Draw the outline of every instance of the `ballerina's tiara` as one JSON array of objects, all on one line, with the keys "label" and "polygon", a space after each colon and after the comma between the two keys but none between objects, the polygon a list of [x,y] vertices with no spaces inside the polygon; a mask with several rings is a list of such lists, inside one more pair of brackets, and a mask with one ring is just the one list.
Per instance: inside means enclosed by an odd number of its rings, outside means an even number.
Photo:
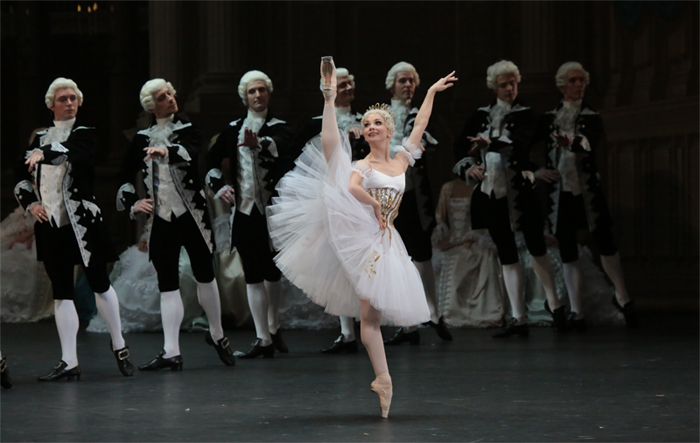
[{"label": "ballerina's tiara", "polygon": [[393,119],[393,113],[390,108],[387,104],[382,104],[376,103],[376,104],[369,107],[366,111],[367,114],[367,112],[379,110],[384,111],[390,114]]}]

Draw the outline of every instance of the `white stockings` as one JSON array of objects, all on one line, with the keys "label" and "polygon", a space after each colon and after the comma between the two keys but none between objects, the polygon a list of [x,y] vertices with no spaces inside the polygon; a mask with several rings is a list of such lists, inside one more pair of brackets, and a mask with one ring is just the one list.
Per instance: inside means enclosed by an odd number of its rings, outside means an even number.
[{"label": "white stockings", "polygon": [[79,318],[73,300],[54,300],[55,315],[55,319],[62,351],[62,360],[67,364],[66,369],[71,369],[78,366],[77,349],[77,335],[79,328]]},{"label": "white stockings", "polygon": [[209,323],[209,328],[210,334],[215,343],[224,337],[221,319],[221,308],[219,292],[216,280],[206,283],[198,282],[197,284],[198,300],[205,312]]},{"label": "white stockings", "polygon": [[502,270],[504,282],[512,310],[512,315],[519,323],[523,323],[525,320],[525,307],[523,283],[523,271],[520,263],[513,263],[515,264],[502,265]]},{"label": "white stockings", "polygon": [[179,289],[174,291],[161,292],[161,315],[164,337],[164,358],[171,358],[180,355],[179,342],[179,332],[182,321],[184,317],[184,308]]},{"label": "white stockings", "polygon": [[113,350],[118,350],[125,347],[125,342],[122,333],[118,298],[114,288],[110,285],[108,291],[101,293],[95,293],[96,304],[98,311],[105,322],[111,335]]},{"label": "white stockings", "polygon": [[262,340],[261,346],[267,346],[272,343],[268,321],[269,298],[263,281],[259,283],[249,284],[246,285],[249,305],[255,326],[257,339],[258,338]]}]

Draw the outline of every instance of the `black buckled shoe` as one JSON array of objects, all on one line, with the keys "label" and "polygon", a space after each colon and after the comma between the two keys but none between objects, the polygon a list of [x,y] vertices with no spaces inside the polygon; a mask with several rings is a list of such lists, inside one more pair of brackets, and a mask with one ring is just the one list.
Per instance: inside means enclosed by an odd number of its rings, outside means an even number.
[{"label": "black buckled shoe", "polygon": [[624,306],[625,307],[621,306],[617,300],[616,295],[613,295],[612,299],[612,303],[615,308],[624,315],[625,320],[626,324],[629,328],[635,329],[639,327],[638,319],[635,311],[634,310],[634,302],[632,301],[627,302]]},{"label": "black buckled shoe", "polygon": [[125,346],[121,349],[113,350],[112,342],[110,342],[110,348],[115,356],[119,370],[123,375],[128,377],[133,375],[133,364],[131,360],[128,346]]},{"label": "black buckled shoe", "polygon": [[566,307],[563,305],[553,311],[551,310],[546,299],[544,303],[545,310],[551,314],[553,321],[553,327],[556,332],[562,334],[568,332],[569,327],[569,323],[567,319],[566,311]]},{"label": "black buckled shoe", "polygon": [[408,342],[412,345],[418,345],[420,342],[420,338],[419,331],[417,330],[408,333],[404,332],[404,328],[402,326],[391,338],[384,341],[384,345],[399,345],[403,343]]},{"label": "black buckled shoe", "polygon": [[206,343],[215,348],[220,359],[225,365],[230,366],[235,366],[235,358],[231,349],[228,338],[224,336],[224,337],[219,340],[216,344],[208,331],[205,335],[205,339]]},{"label": "black buckled shoe", "polygon": [[423,324],[433,327],[436,331],[437,335],[444,341],[452,341],[453,337],[448,328],[444,320],[444,316],[441,316],[437,324],[432,321],[430,321]]},{"label": "black buckled shoe", "polygon": [[173,371],[181,371],[183,366],[183,359],[181,355],[179,355],[169,358],[164,358],[165,351],[163,350],[152,360],[148,363],[140,366],[137,368],[142,371],[154,371],[165,368],[169,368]]},{"label": "black buckled shoe", "polygon": [[342,333],[334,342],[331,346],[321,349],[321,353],[328,354],[337,354],[345,352],[349,354],[358,352],[358,347],[357,340],[354,340],[346,342],[343,341],[345,337]]},{"label": "black buckled shoe", "polygon": [[275,348],[274,342],[267,346],[261,346],[262,340],[258,338],[252,343],[251,347],[247,352],[235,351],[233,356],[243,359],[250,359],[255,358],[262,355],[264,359],[265,358],[274,358]]},{"label": "black buckled shoe", "polygon": [[9,371],[7,367],[6,357],[3,357],[0,361],[0,384],[2,388],[9,389],[12,387],[12,381],[10,377]]},{"label": "black buckled shoe", "polygon": [[587,332],[587,324],[585,318],[577,319],[576,318],[577,313],[573,312],[570,312],[567,321],[568,325],[568,329],[579,332]]},{"label": "black buckled shoe", "polygon": [[281,329],[278,329],[276,334],[271,334],[271,338],[276,350],[282,353],[288,353],[289,351],[288,347],[287,346],[282,339],[281,333]]},{"label": "black buckled shoe", "polygon": [[517,335],[520,337],[529,337],[529,326],[526,322],[518,326],[516,318],[511,318],[506,324],[504,328],[501,332],[496,333],[491,336],[494,338],[505,338],[509,337],[513,335]]},{"label": "black buckled shoe", "polygon": [[38,378],[38,381],[54,381],[58,380],[62,378],[66,378],[71,381],[73,377],[76,377],[79,382],[81,374],[80,366],[76,366],[70,369],[66,369],[67,363],[61,360],[52,370],[52,371],[45,375]]}]

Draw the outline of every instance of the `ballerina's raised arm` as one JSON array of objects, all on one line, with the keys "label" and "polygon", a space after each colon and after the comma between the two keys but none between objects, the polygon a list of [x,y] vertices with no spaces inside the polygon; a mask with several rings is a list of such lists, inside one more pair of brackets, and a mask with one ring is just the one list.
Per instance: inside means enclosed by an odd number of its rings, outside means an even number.
[{"label": "ballerina's raised arm", "polygon": [[424,150],[422,146],[421,141],[424,132],[428,124],[432,111],[435,94],[445,90],[453,86],[453,82],[459,80],[454,75],[456,71],[452,71],[449,75],[440,79],[434,84],[429,89],[418,113],[416,117],[413,129],[408,140],[410,146],[414,146]]}]

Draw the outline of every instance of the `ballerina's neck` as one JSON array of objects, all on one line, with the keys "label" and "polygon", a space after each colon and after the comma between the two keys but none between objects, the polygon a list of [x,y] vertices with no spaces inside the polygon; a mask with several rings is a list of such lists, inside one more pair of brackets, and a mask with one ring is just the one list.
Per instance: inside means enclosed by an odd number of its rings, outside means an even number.
[{"label": "ballerina's neck", "polygon": [[383,159],[388,162],[391,160],[390,151],[390,140],[384,141],[386,142],[378,143],[369,142],[370,150],[370,155],[368,156],[377,161],[382,161],[379,159]]}]

